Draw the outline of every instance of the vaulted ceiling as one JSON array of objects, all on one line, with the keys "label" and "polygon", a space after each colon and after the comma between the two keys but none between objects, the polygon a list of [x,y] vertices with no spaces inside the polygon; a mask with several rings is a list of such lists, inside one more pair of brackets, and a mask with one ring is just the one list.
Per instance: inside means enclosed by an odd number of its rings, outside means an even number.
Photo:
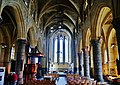
[{"label": "vaulted ceiling", "polygon": [[[83,7],[86,1],[87,0],[23,0],[28,8],[28,12],[33,18],[35,22],[42,32],[43,33],[48,34],[51,29],[51,27],[56,30],[60,27],[58,26],[60,26],[65,29],[69,31],[67,32],[73,33],[75,27],[76,30],[80,29],[81,22],[83,21],[83,9],[84,9]],[[15,37],[17,32],[16,31],[16,27],[15,14],[12,8],[13,7],[6,6],[8,7],[5,7],[2,13],[3,22],[1,23],[2,25],[0,26],[4,25],[9,26],[9,27],[7,27],[10,32],[9,32],[11,36],[13,39],[10,40],[12,41],[17,37]],[[13,27],[10,27],[11,25]],[[7,25],[6,24],[7,22]]]},{"label": "vaulted ceiling", "polygon": [[31,0],[31,2],[28,1],[30,0],[26,0],[26,2],[30,3],[29,7],[31,4],[31,13],[37,12],[37,14],[36,23],[37,21],[40,27],[40,29],[42,29],[44,31],[48,30],[51,27],[57,28],[55,27],[59,25],[59,24],[63,24],[62,25],[67,27],[72,32],[74,28],[77,28],[78,24],[80,24],[82,19],[81,19],[83,7],[83,2],[86,2],[83,0]]}]

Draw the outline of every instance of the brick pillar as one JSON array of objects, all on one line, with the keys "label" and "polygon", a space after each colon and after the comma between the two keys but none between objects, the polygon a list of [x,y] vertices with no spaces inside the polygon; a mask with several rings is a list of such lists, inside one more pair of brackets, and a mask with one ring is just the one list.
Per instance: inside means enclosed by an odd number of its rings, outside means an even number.
[{"label": "brick pillar", "polygon": [[94,39],[90,41],[92,42],[91,43],[93,47],[93,56],[94,70],[94,79],[98,81],[96,82],[103,82],[104,80],[103,81],[102,70],[102,62],[101,57],[100,44],[100,39]]},{"label": "brick pillar", "polygon": [[89,78],[90,78],[90,72],[89,59],[89,53],[88,48],[84,48],[83,51],[84,63],[84,76],[85,76]]},{"label": "brick pillar", "polygon": [[35,55],[34,54],[36,53],[36,49],[35,48],[31,48],[31,53],[33,54],[30,58],[31,64],[35,64]]},{"label": "brick pillar", "polygon": [[78,59],[79,67],[79,72],[80,76],[84,76],[83,73],[83,53],[82,52],[80,53],[79,51],[78,55]]},{"label": "brick pillar", "polygon": [[20,84],[18,85],[23,84],[23,70],[24,64],[25,54],[25,50],[26,40],[22,39],[18,39],[17,42],[17,52],[16,65],[16,72],[18,76],[18,84]]}]

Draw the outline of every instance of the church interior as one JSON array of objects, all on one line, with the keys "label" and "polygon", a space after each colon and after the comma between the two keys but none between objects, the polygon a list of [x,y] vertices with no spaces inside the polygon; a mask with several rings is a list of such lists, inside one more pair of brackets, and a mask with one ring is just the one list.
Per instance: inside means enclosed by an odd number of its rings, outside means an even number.
[{"label": "church interior", "polygon": [[[113,85],[120,84],[120,24],[120,0],[0,0],[0,68],[5,67],[4,78],[3,84],[0,85],[10,85],[7,80],[8,76],[11,72],[15,72],[18,78],[17,81],[17,85],[43,85],[42,83],[44,82],[44,85],[109,85],[109,84]],[[36,74],[40,75],[39,80],[36,75]],[[2,77],[0,73],[0,83]],[[60,81],[59,84],[57,81]]]}]

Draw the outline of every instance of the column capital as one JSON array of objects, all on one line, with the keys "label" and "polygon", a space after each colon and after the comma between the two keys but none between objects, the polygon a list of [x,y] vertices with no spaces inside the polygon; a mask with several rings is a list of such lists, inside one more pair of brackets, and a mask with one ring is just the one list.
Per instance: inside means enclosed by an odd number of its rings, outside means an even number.
[{"label": "column capital", "polygon": [[100,44],[101,38],[102,37],[98,37],[98,39],[91,39],[91,41],[90,41],[92,45],[95,45]]},{"label": "column capital", "polygon": [[90,47],[86,46],[81,49],[83,50],[89,50],[89,48]]},{"label": "column capital", "polygon": [[79,54],[81,54],[81,52],[76,53]]},{"label": "column capital", "polygon": [[116,30],[120,28],[120,17],[116,18],[114,18],[112,22],[113,26]]},{"label": "column capital", "polygon": [[90,48],[86,47],[82,49],[83,51],[83,55],[86,57],[90,56],[89,55],[89,49]]},{"label": "column capital", "polygon": [[17,39],[17,43],[18,42],[26,44],[26,39]]},{"label": "column capital", "polygon": [[78,54],[78,58],[79,56],[80,58],[81,52],[76,53]]}]

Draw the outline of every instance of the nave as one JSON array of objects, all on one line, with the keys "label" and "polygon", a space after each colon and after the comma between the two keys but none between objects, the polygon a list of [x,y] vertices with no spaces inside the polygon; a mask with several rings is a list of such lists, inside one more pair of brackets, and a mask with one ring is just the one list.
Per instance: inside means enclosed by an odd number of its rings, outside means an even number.
[{"label": "nave", "polygon": [[53,75],[55,74],[45,74],[48,75],[43,77],[43,78],[37,80],[33,80],[25,81],[27,82],[23,85],[115,85],[113,84],[109,82],[110,83],[106,82],[104,82],[100,83],[102,82],[97,82],[96,80],[92,79],[88,79],[88,78],[84,76],[82,77],[78,74],[66,74],[61,76],[60,74],[59,77],[56,77],[54,76],[58,74]]},{"label": "nave", "polygon": [[81,75],[80,81],[85,78],[90,79],[94,79],[98,83],[106,82],[106,79],[110,80],[116,84],[120,84],[120,0],[0,0],[0,85],[6,84],[7,79],[9,74],[15,73],[18,78],[14,79],[17,81],[11,81],[20,85],[22,85],[27,81],[31,80],[32,76],[37,74],[41,77],[50,72],[63,72],[67,71],[72,74],[77,74]]}]

